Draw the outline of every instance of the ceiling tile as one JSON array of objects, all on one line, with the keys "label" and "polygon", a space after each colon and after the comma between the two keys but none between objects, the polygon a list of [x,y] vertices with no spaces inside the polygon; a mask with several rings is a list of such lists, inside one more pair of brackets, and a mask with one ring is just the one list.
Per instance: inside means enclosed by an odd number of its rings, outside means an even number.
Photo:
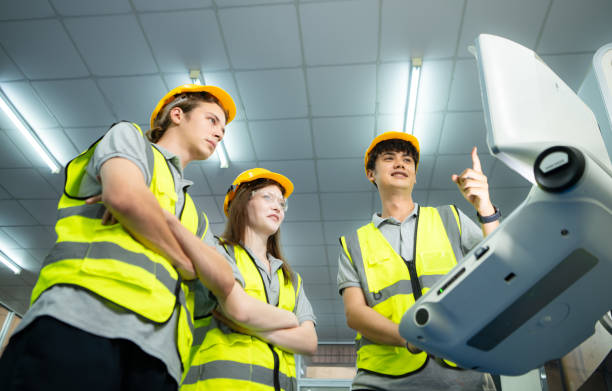
[{"label": "ceiling tile", "polygon": [[500,160],[496,160],[491,172],[489,173],[485,173],[488,177],[488,182],[490,187],[530,187],[532,184],[519,174],[509,168]]},{"label": "ceiling tile", "polygon": [[[396,114],[394,115],[381,115],[377,116],[377,119],[375,135],[379,135],[385,132],[390,131],[403,131],[404,123],[404,114]],[[372,142],[373,136],[365,145],[362,152],[364,153],[371,140]]]},{"label": "ceiling tile", "polygon": [[294,183],[294,192],[299,193],[312,193],[318,191],[315,173],[314,160],[288,160],[286,161],[261,161],[260,166],[269,170],[280,173],[288,177]]},{"label": "ceiling tile", "polygon": [[[9,249],[17,249],[21,248],[19,244],[10,236],[3,231],[0,226],[0,251],[6,252],[8,248]],[[21,219],[23,220],[28,219],[31,223],[35,223],[34,219],[32,219],[20,206],[21,210],[20,213],[22,213],[25,218],[16,215],[15,220]],[[16,205],[19,206],[19,204],[15,202],[11,203],[6,203],[6,210],[9,210]],[[0,217],[4,217],[4,213],[0,215]],[[0,201],[1,206],[2,201]],[[4,225],[3,223],[0,225]]]},{"label": "ceiling tile", "polygon": [[[350,234],[350,231],[343,231],[336,236],[336,240],[334,244],[327,244],[325,246],[328,258],[328,263],[330,267],[330,275],[334,277],[332,281],[335,283],[338,272],[338,263],[342,248],[339,243],[339,239],[340,235],[346,235]],[[369,221],[365,220],[355,227],[357,228],[360,226],[364,225]],[[351,222],[352,225],[356,222]],[[367,218],[370,219],[371,215]]]},{"label": "ceiling tile", "polygon": [[324,221],[335,220],[364,220],[368,219],[373,211],[371,210],[372,202],[372,192],[367,192],[321,193],[321,199]]},{"label": "ceiling tile", "polygon": [[281,231],[281,241],[283,246],[323,245],[323,236],[321,222],[284,222]]},{"label": "ceiling tile", "polygon": [[327,265],[327,261],[324,248],[321,246],[315,245],[317,246],[284,246],[283,251],[285,256],[289,261],[292,266],[320,266]]},{"label": "ceiling tile", "polygon": [[27,251],[41,264],[43,263],[49,252],[49,250],[45,249],[28,249]]},{"label": "ceiling tile", "polygon": [[500,209],[502,216],[507,217],[525,200],[531,188],[532,187],[525,187],[521,188],[516,188],[508,189],[494,188],[490,189],[491,201]]},{"label": "ceiling tile", "polygon": [[612,41],[612,23],[610,23],[610,15],[612,15],[612,3],[608,0],[589,0],[577,2],[572,0],[557,0],[552,2],[552,6],[543,31],[539,45],[536,49],[539,54],[565,53],[572,52],[595,51],[600,47]]},{"label": "ceiling tile", "polygon": [[14,130],[8,130],[4,132],[21,153],[25,156],[29,163],[27,167],[45,168],[49,171],[49,168],[40,155],[36,153],[32,146],[22,133],[18,131]]},{"label": "ceiling tile", "polygon": [[479,34],[483,33],[497,35],[511,40],[533,49],[536,43],[550,0],[517,0],[508,2],[481,0],[471,0],[467,2],[460,43],[458,50],[458,56],[462,57],[471,56],[467,50],[468,45],[472,45]]},{"label": "ceiling tile", "polygon": [[[29,82],[11,82],[0,84],[0,86],[7,97],[24,118],[34,129],[54,127],[58,126],[57,122],[50,112],[46,109],[45,105],[41,100],[38,95]],[[11,128],[16,129],[12,125]]]},{"label": "ceiling tile", "polygon": [[435,156],[421,156],[419,159],[419,166],[417,172],[417,179],[415,187],[416,189],[425,190],[430,187],[431,179],[435,160]]},{"label": "ceiling tile", "polygon": [[445,110],[448,101],[450,84],[451,81],[453,61],[424,61],[423,64],[419,88],[417,106],[417,113],[439,111]]},{"label": "ceiling tile", "polygon": [[376,65],[357,65],[355,66],[327,67],[307,68],[310,99],[310,104],[312,108],[312,115],[317,116],[362,115],[373,114],[375,110],[376,84]]},{"label": "ceiling tile", "polygon": [[308,112],[303,71],[299,69],[283,69],[285,70],[261,71],[237,72],[236,77],[248,119],[267,119],[286,118],[305,117]]},{"label": "ceiling tile", "polygon": [[381,59],[385,61],[392,60],[408,60],[412,57],[437,58],[450,57],[454,55],[462,12],[463,2],[450,2],[442,0],[425,1],[413,0],[392,0],[383,2],[382,16]]},{"label": "ceiling tile", "polygon": [[44,178],[47,183],[56,191],[57,197],[64,192],[65,172],[63,168],[57,173],[52,173],[48,167],[37,167],[35,169],[42,178]]},{"label": "ceiling tile", "polygon": [[476,223],[476,212],[473,206],[467,202],[461,194],[458,189],[454,190],[431,190],[429,193],[429,198],[426,206],[430,206],[453,205],[453,204],[466,214],[470,218]]},{"label": "ceiling tile", "polygon": [[30,166],[29,162],[13,143],[10,138],[5,131],[0,131],[0,168],[21,168]]},{"label": "ceiling tile", "polygon": [[56,235],[50,227],[32,226],[21,226],[17,227],[3,227],[2,230],[18,243],[21,247],[26,249],[33,248],[50,248],[55,243]]},{"label": "ceiling tile", "polygon": [[366,0],[347,1],[307,4],[300,5],[300,14],[306,64],[311,65],[321,65],[350,63],[371,62],[376,61],[377,53],[379,2]]},{"label": "ceiling tile", "polygon": [[223,144],[226,150],[230,162],[252,161],[257,160],[256,156],[249,134],[246,122],[241,121],[239,122],[231,122],[226,128],[226,132],[223,140]]},{"label": "ceiling tile", "polygon": [[383,114],[405,114],[409,73],[410,67],[409,63],[393,63],[391,64],[380,64],[379,70],[377,90],[378,98],[378,113]]},{"label": "ceiling tile", "polygon": [[[369,219],[368,220],[354,221],[344,221],[324,222],[323,226],[325,237],[325,244],[338,246],[338,252],[340,249],[339,238],[344,235],[348,235],[362,226],[368,223]],[[339,251],[337,254],[339,255]]]},{"label": "ceiling tile", "polygon": [[541,57],[552,70],[571,88],[576,92],[579,90],[586,76],[592,68],[592,65],[594,53],[590,53],[586,54],[577,54],[546,56]]},{"label": "ceiling tile", "polygon": [[311,283],[320,284],[331,284],[327,268],[327,266],[296,266],[295,269],[301,276],[303,281]]},{"label": "ceiling tile", "polygon": [[184,176],[185,178],[194,182],[188,189],[188,192],[192,197],[196,195],[210,195],[211,191],[208,185],[205,177],[200,165],[194,162],[187,165],[184,170]]},{"label": "ceiling tile", "polygon": [[49,150],[54,157],[59,161],[61,165],[65,165],[79,153],[70,140],[61,128],[50,129],[52,128],[47,128],[45,129],[38,129],[37,133],[43,143]]},{"label": "ceiling tile", "polygon": [[[0,200],[0,226],[5,227],[10,226],[33,225],[37,223],[35,219],[15,200]],[[0,179],[0,183],[5,183],[4,179]]]},{"label": "ceiling tile", "polygon": [[[174,0],[171,2],[164,0],[131,0],[135,8],[139,11],[151,11],[166,10],[170,11],[182,9],[193,9],[205,7],[210,7],[212,4],[212,0]],[[217,4],[219,1],[217,0]]]},{"label": "ceiling tile", "polygon": [[295,5],[280,5],[278,6],[268,6],[222,9],[218,11],[221,25],[233,67],[237,69],[245,69],[300,66],[302,62]]},{"label": "ceiling tile", "polygon": [[[71,18],[65,19],[65,25],[93,75],[99,76],[132,75],[146,73],[152,73],[157,71],[152,55],[134,15],[114,15],[112,16],[104,16]],[[129,61],[119,61],[123,58]]]},{"label": "ceiling tile", "polygon": [[216,0],[215,2],[219,8],[227,7],[242,6],[247,6],[259,4],[287,3],[287,0]]},{"label": "ceiling tile", "polygon": [[51,111],[63,126],[69,127],[92,126],[108,126],[117,120],[107,107],[103,97],[92,80],[88,79],[81,79],[79,80],[68,80],[54,81],[34,82],[33,86],[47,105]]},{"label": "ceiling tile", "polygon": [[363,159],[327,159],[323,160],[319,159],[317,162],[317,167],[319,178],[319,184],[322,191],[327,192],[362,191],[370,190],[370,184],[365,175],[364,170]]},{"label": "ceiling tile", "polygon": [[206,214],[208,218],[210,223],[222,223],[225,221],[225,217],[221,213],[218,208],[216,203],[214,197],[210,196],[194,196],[193,199],[197,206]]},{"label": "ceiling tile", "polygon": [[105,127],[79,128],[64,128],[65,132],[72,142],[76,147],[79,153],[85,150],[101,137],[104,135],[109,126]]},{"label": "ceiling tile", "polygon": [[228,72],[207,72],[203,74],[205,79],[205,84],[210,85],[217,86],[223,89],[230,94],[236,104],[237,110],[236,116],[235,120],[241,120],[245,119],[245,115],[244,106],[238,92],[232,73]]},{"label": "ceiling tile", "polygon": [[448,110],[467,111],[471,110],[476,111],[482,110],[482,102],[481,98],[477,67],[475,60],[470,59],[464,60],[457,60],[453,77],[448,106]]},{"label": "ceiling tile", "polygon": [[[427,191],[415,189],[412,194],[412,198],[414,202],[418,203],[420,205],[426,205],[427,203],[429,192]],[[380,206],[377,208],[380,209]],[[380,204],[381,203],[377,204],[380,205]]]},{"label": "ceiling tile", "polygon": [[140,123],[149,123],[151,114],[159,99],[165,95],[167,91],[163,82],[159,76],[141,76],[99,79],[98,82],[102,91],[110,103],[114,112],[120,119]]},{"label": "ceiling tile", "polygon": [[[466,169],[472,167],[471,155],[467,154],[463,155],[439,155],[436,160],[431,185],[431,189],[453,189],[458,192],[457,186],[451,179],[452,174],[460,174]],[[494,160],[494,158],[480,150],[479,156],[484,174],[490,173]]]},{"label": "ceiling tile", "polygon": [[421,155],[434,154],[438,150],[444,117],[444,113],[417,113],[415,121],[415,130],[414,135],[419,139],[420,153]]},{"label": "ceiling tile", "polygon": [[23,75],[10,58],[6,55],[5,51],[0,48],[0,81],[7,81],[14,80],[23,79]]},{"label": "ceiling tile", "polygon": [[32,0],[25,2],[0,2],[0,20],[15,19],[37,18],[50,17],[54,16],[54,12],[47,0]]},{"label": "ceiling tile", "polygon": [[65,16],[95,15],[117,13],[131,12],[130,2],[123,0],[106,0],[102,2],[91,2],[76,0],[50,0],[54,7],[60,15]]},{"label": "ceiling tile", "polygon": [[310,127],[310,122],[306,119],[297,119],[295,120],[265,121],[252,121],[249,123],[254,145],[259,159],[271,160],[284,159],[313,159],[313,151]]},{"label": "ceiling tile", "polygon": [[[8,192],[4,190],[2,186],[0,186],[0,199],[10,199],[12,198]],[[0,149],[0,153],[2,153],[1,151]]]},{"label": "ceiling tile", "polygon": [[225,195],[228,188],[234,180],[241,172],[257,166],[255,162],[239,162],[231,164],[229,168],[220,168],[218,164],[205,164],[203,170],[209,184],[214,195]]},{"label": "ceiling tile", "polygon": [[68,36],[59,21],[50,19],[0,23],[0,42],[2,46],[29,79],[73,77],[83,77],[89,74]]},{"label": "ceiling tile", "polygon": [[467,113],[448,113],[445,118],[438,152],[441,154],[452,154],[471,153],[473,146],[477,146],[480,152],[487,154],[488,152],[486,141],[486,133],[483,112],[469,112]]},{"label": "ceiling tile", "polygon": [[24,199],[57,199],[59,195],[51,185],[34,169],[29,168],[27,169],[6,169],[0,170],[0,182],[6,189],[12,195],[17,198]]},{"label": "ceiling tile", "polygon": [[[210,10],[203,10],[199,11],[173,12],[142,14],[140,18],[149,43],[151,44],[156,61],[163,72],[187,72],[191,69],[198,69],[204,72],[214,70],[227,69],[228,65],[225,51],[214,12]],[[174,7],[177,2],[167,3],[169,7]]]},{"label": "ceiling tile", "polygon": [[362,157],[368,145],[374,137],[374,117],[370,116],[364,117],[318,118],[313,119],[313,129],[316,155],[320,158],[329,158]]},{"label": "ceiling tile", "polygon": [[10,258],[14,262],[23,269],[31,272],[38,273],[41,268],[41,263],[35,258],[25,249],[10,249],[5,252]]},{"label": "ceiling tile", "polygon": [[55,197],[54,199],[49,199],[41,200],[43,199],[29,200],[25,199],[18,202],[41,224],[46,226],[55,225],[57,219],[57,215],[58,201]]},{"label": "ceiling tile", "polygon": [[313,193],[306,194],[292,194],[288,201],[289,208],[285,216],[285,221],[315,221],[320,220],[320,215],[321,215],[318,195]]}]

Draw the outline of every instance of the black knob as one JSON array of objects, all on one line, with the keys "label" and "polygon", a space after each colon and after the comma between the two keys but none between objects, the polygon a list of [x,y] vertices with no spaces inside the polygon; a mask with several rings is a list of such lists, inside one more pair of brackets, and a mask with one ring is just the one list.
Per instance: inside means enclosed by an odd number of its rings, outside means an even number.
[{"label": "black knob", "polygon": [[585,159],[583,153],[576,148],[564,146],[555,146],[547,149],[540,153],[537,158],[534,165],[534,172],[536,183],[544,190],[557,193],[562,192],[572,187],[577,183],[584,173],[585,167]]}]

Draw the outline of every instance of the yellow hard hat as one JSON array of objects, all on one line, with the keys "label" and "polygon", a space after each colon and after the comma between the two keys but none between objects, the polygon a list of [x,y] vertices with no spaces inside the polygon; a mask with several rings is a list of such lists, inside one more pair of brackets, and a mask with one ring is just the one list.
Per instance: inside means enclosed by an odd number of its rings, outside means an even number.
[{"label": "yellow hard hat", "polygon": [[[394,139],[404,140],[412,144],[415,148],[418,154],[420,154],[420,150],[419,143],[418,139],[414,136],[407,133],[401,132],[396,132],[392,131],[383,133],[378,136],[373,140],[368,148],[365,153],[364,160],[364,165],[367,176],[367,168],[369,160],[369,155],[373,148],[378,144],[383,141]],[[418,166],[418,157],[415,163],[415,171]]]},{"label": "yellow hard hat", "polygon": [[174,100],[176,96],[182,93],[187,93],[191,92],[195,93],[200,92],[207,92],[217,98],[222,107],[228,114],[226,125],[230,123],[234,118],[236,114],[236,106],[231,96],[224,90],[219,87],[207,85],[185,84],[173,89],[166,94],[157,104],[150,117],[150,125],[153,129],[155,120],[164,106]]},{"label": "yellow hard hat", "polygon": [[244,183],[253,181],[257,179],[266,178],[275,181],[284,188],[284,198],[287,199],[292,194],[294,187],[292,182],[288,178],[281,174],[273,172],[263,168],[254,168],[244,171],[238,175],[229,188],[224,199],[224,212],[226,216],[229,216],[229,203],[234,199],[237,190],[240,185]]}]

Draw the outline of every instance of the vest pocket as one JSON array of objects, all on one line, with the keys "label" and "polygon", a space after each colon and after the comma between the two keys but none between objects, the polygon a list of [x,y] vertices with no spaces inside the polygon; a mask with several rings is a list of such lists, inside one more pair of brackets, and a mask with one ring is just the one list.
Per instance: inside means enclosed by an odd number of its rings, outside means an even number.
[{"label": "vest pocket", "polygon": [[421,262],[417,262],[417,267],[420,266],[421,270],[419,274],[437,275],[446,273],[455,266],[454,254],[450,254],[446,251],[424,251],[419,254]]}]

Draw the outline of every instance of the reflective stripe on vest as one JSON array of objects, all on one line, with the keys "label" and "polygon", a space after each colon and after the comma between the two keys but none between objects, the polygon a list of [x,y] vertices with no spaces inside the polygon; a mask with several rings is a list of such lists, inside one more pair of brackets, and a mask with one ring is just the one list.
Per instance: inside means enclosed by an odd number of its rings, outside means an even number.
[{"label": "reflective stripe on vest", "polygon": [[[411,260],[402,259],[374,224],[371,223],[360,228],[349,236],[340,238],[343,248],[356,269],[360,278],[367,304],[385,317],[398,324],[406,310],[415,302],[413,286],[406,262]],[[415,231],[415,241],[413,259],[422,293],[426,293],[436,281],[451,270],[463,256],[461,249],[461,229],[457,212],[453,205],[437,208],[419,207]],[[378,344],[368,340],[358,333],[356,339],[357,349],[357,367],[364,370],[389,376],[403,376],[418,370],[427,362],[427,353],[411,354],[406,348]]]},{"label": "reflective stripe on vest", "polygon": [[[45,260],[38,280],[32,292],[32,303],[47,289],[57,284],[70,284],[82,287],[122,307],[156,323],[164,323],[170,318],[177,303],[180,307],[177,328],[177,346],[184,368],[188,363],[189,352],[193,336],[193,298],[186,284],[182,283],[177,272],[168,260],[135,240],[120,224],[102,226],[101,219],[105,209],[101,203],[90,205],[85,204],[84,200],[92,195],[79,198],[78,193],[88,164],[99,141],[99,139],[87,150],[69,162],[66,168],[66,180],[63,194],[58,204],[58,220],[55,226],[58,238],[56,243]],[[149,187],[162,208],[174,214],[177,197],[172,172],[163,154],[147,141],[147,159],[153,172]],[[208,221],[204,213],[200,219],[196,207],[189,195],[185,194],[185,203],[179,219],[190,232],[203,238],[208,228]],[[133,125],[141,132],[140,127]]]},{"label": "reflective stripe on vest", "polygon": [[[297,390],[294,355],[271,345],[255,337],[239,333],[229,332],[214,326],[215,322],[203,321],[201,327],[205,330],[205,336],[195,355],[189,371],[184,377],[181,387],[181,391],[232,389],[245,388],[251,390]],[[249,295],[262,301],[268,302],[266,290],[260,273],[254,261],[242,247],[225,245],[227,252],[235,261],[245,281],[245,290]],[[278,307],[293,312],[301,286],[301,277],[295,272],[295,283],[286,280],[281,268],[277,272],[280,290]],[[204,332],[196,324],[196,335],[201,336]]]}]

